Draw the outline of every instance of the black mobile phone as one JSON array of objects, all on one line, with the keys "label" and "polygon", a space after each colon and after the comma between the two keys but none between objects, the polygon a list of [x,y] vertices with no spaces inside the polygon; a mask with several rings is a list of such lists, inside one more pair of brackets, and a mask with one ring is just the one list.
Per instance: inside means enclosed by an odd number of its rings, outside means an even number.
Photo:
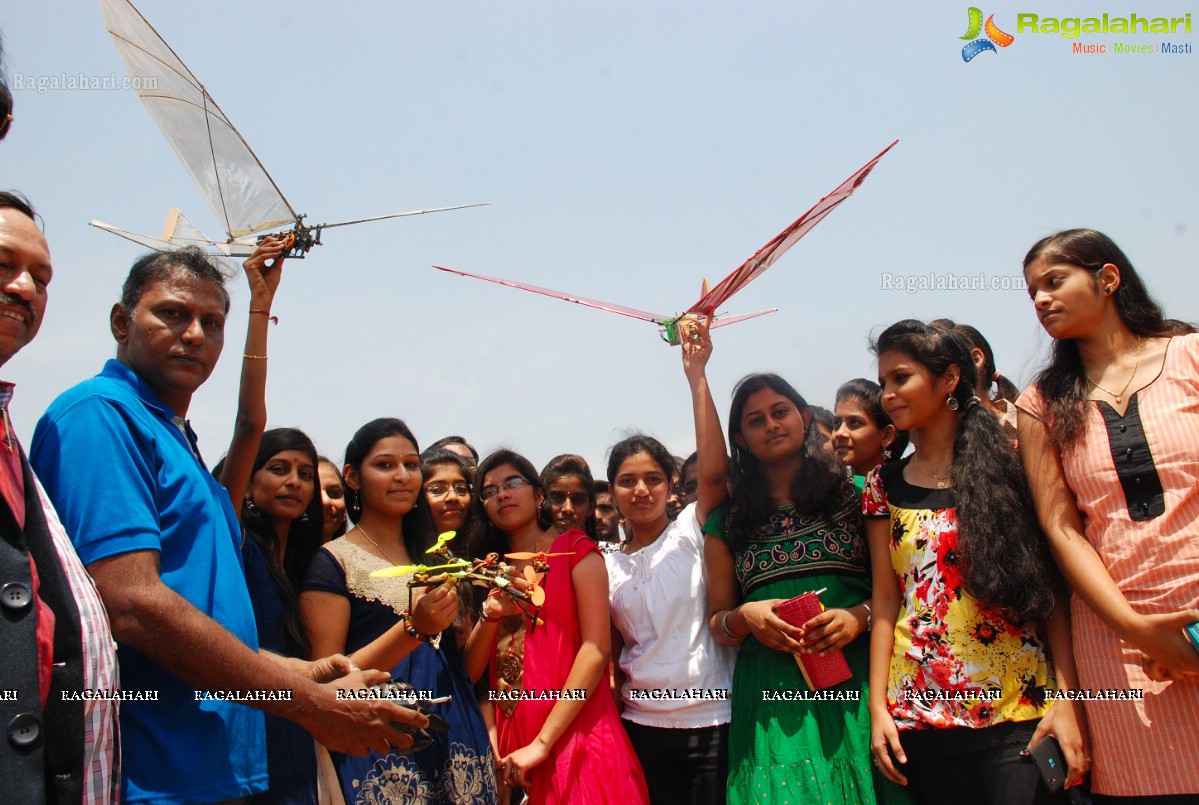
[{"label": "black mobile phone", "polygon": [[1056,739],[1051,736],[1047,736],[1042,739],[1029,750],[1029,755],[1031,759],[1037,766],[1039,772],[1048,790],[1053,794],[1063,789],[1068,769],[1059,744]]}]

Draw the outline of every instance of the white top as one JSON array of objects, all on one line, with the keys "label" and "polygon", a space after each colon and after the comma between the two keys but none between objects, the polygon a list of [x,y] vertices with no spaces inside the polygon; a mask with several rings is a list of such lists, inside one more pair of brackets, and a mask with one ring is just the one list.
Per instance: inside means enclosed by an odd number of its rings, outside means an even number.
[{"label": "white top", "polygon": [[627,680],[621,690],[624,707],[622,717],[635,723],[653,727],[688,729],[716,726],[731,721],[730,691],[736,651],[716,644],[707,627],[707,591],[703,560],[703,540],[694,505],[687,506],[656,541],[632,554],[618,553],[605,555],[609,579],[612,620],[625,642],[618,663]]}]

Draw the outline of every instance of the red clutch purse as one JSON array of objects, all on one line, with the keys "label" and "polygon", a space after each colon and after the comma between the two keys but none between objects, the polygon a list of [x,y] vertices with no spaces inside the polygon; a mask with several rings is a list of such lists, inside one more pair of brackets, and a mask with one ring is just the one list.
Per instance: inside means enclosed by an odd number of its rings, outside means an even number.
[{"label": "red clutch purse", "polygon": [[[824,656],[817,654],[804,654],[796,655],[795,659],[807,684],[811,690],[821,690],[843,683],[853,676],[842,651],[838,650]],[[789,624],[800,627],[824,610],[818,596],[823,590],[798,595],[774,607],[772,611]]]}]

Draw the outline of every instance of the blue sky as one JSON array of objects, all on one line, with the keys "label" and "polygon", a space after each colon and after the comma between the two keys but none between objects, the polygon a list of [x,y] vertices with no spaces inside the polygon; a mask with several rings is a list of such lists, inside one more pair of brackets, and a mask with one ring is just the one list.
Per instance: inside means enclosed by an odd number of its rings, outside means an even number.
[{"label": "blue sky", "polygon": [[[289,266],[274,308],[282,323],[271,331],[270,424],[301,426],[335,457],[359,424],[382,414],[405,418],[423,443],[460,431],[484,449],[511,445],[541,464],[559,452],[582,452],[601,476],[607,448],[630,429],[645,429],[682,455],[692,448],[689,400],[677,350],[664,346],[650,325],[436,272],[433,263],[524,281],[650,310],[679,311],[697,299],[701,278],[720,279],[891,140],[901,140],[856,194],[735,300],[734,312],[778,306],[780,313],[718,331],[710,373],[722,413],[735,380],[749,371],[777,370],[815,403],[829,406],[840,381],[875,374],[867,337],[898,318],[950,317],[976,325],[992,340],[1000,371],[1027,382],[1047,346],[1023,290],[887,291],[883,275],[1018,277],[1024,251],[1043,234],[1071,226],[1099,227],[1120,242],[1172,316],[1199,321],[1194,262],[1199,242],[1199,54],[1081,56],[1071,42],[1194,43],[1194,34],[1066,37],[1016,32],[1015,14],[1183,16],[1185,3],[1009,3],[981,8],[1016,39],[1011,46],[962,62],[968,5],[757,2],[429,3],[281,4],[142,0],[138,7],[221,104],[295,208],[317,222],[482,200],[494,206],[330,231],[309,258]],[[17,90],[14,130],[0,146],[0,185],[25,190],[43,213],[56,271],[47,318],[38,339],[4,369],[19,388],[12,415],[25,437],[50,400],[114,355],[107,314],[138,247],[87,226],[91,218],[155,235],[173,205],[211,235],[220,230],[133,91]],[[9,77],[125,75],[96,4],[44,0],[6,6],[1,19]],[[224,359],[189,411],[211,464],[223,453],[231,432],[248,294],[238,276]]]}]

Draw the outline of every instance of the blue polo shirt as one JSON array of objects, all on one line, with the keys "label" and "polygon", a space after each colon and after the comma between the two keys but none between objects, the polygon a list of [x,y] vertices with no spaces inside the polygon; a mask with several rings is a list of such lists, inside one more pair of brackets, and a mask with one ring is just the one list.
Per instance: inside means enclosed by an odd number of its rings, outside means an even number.
[{"label": "blue polo shirt", "polygon": [[[62,393],[38,421],[29,455],[85,565],[109,557],[146,549],[159,552],[161,581],[251,647],[258,649],[255,621],[240,559],[240,527],[226,490],[215,481],[202,462],[191,430],[130,367],[111,359],[100,374]],[[263,714],[253,708],[220,700],[197,700],[194,689],[132,648],[122,645],[118,652],[122,690],[156,694],[157,701],[122,701],[120,715],[122,749],[124,802],[184,803],[220,801],[266,790],[267,776]]]}]

